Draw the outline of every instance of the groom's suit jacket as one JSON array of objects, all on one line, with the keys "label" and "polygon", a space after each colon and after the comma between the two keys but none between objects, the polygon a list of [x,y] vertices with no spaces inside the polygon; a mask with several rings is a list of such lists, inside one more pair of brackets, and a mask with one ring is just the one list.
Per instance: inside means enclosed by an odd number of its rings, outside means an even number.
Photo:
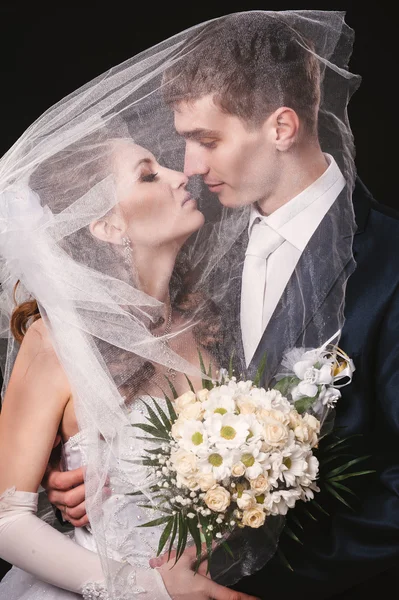
[{"label": "groom's suit jacket", "polygon": [[[345,238],[350,232],[342,221],[342,252],[338,246],[332,260],[323,254],[323,242],[328,235],[331,215],[339,216],[339,197],[308,244],[260,342],[249,369],[253,374],[266,351],[267,365],[263,384],[267,385],[281,359],[280,340],[290,340],[293,346],[316,346],[318,313],[328,314],[328,306],[336,307],[335,293],[348,277],[345,300],[345,321],[339,345],[353,360],[356,367],[352,383],[342,390],[342,397],[337,403],[335,425],[342,437],[354,435],[350,451],[357,455],[371,455],[354,470],[371,469],[376,473],[355,478],[352,486],[359,499],[346,496],[356,510],[352,511],[336,500],[317,498],[319,503],[326,502],[330,518],[319,516],[317,523],[309,519],[303,522],[302,546],[283,533],[280,539],[280,547],[294,570],[289,570],[276,554],[261,570],[249,577],[244,577],[234,588],[265,599],[331,598],[382,572],[399,565],[399,215],[376,202],[358,179],[352,196],[357,228],[353,241],[353,253],[356,267],[345,249]],[[224,343],[239,346],[239,299],[236,294],[232,301],[231,319]],[[337,330],[338,322],[331,313],[331,322],[327,323],[324,330],[330,336]],[[306,272],[310,253],[319,258],[312,263],[317,272],[310,275]],[[237,364],[235,368],[244,370],[244,365]],[[289,320],[286,311],[291,311]]]}]

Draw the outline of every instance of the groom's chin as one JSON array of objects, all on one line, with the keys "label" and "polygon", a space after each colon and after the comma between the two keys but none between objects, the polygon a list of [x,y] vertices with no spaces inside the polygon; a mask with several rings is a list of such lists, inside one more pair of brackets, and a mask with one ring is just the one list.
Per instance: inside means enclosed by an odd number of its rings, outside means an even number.
[{"label": "groom's chin", "polygon": [[232,209],[239,209],[245,206],[247,204],[239,198],[239,197],[234,194],[224,193],[222,192],[218,194],[218,199],[219,201],[224,207]]}]

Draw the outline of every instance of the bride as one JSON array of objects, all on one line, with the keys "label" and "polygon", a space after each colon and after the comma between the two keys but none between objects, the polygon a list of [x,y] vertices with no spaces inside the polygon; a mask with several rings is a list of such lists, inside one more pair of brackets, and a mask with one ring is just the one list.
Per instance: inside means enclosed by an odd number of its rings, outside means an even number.
[{"label": "bride", "polygon": [[[136,527],[148,517],[131,494],[138,489],[151,498],[143,466],[132,466],[131,459],[141,457],[144,443],[129,424],[144,421],[139,397],[161,395],[166,377],[179,394],[187,390],[187,373],[195,386],[202,387],[197,355],[199,347],[205,363],[216,363],[218,316],[210,298],[190,291],[195,278],[190,267],[190,237],[202,227],[205,219],[187,188],[184,174],[161,165],[150,151],[132,141],[127,135],[116,136],[112,123],[47,153],[20,183],[14,181],[1,195],[2,311],[11,324],[4,381],[5,391],[0,419],[0,557],[15,565],[0,584],[0,599],[65,600],[79,597],[122,600],[139,596],[154,599],[250,598],[214,583],[201,572],[194,577],[192,549],[188,549],[172,570],[173,560],[158,569],[149,569],[149,561],[156,553],[160,531]],[[61,438],[65,471],[85,464],[87,503],[91,526],[75,530],[72,536],[64,535],[37,517],[38,490],[53,448]]]}]

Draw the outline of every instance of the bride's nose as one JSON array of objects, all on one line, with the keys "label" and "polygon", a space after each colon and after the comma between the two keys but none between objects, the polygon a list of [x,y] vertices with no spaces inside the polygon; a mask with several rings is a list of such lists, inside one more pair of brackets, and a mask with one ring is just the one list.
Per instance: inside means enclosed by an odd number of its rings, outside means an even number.
[{"label": "bride's nose", "polygon": [[180,187],[184,187],[186,186],[188,181],[188,177],[182,172],[169,169],[170,183],[173,189],[179,189]]}]

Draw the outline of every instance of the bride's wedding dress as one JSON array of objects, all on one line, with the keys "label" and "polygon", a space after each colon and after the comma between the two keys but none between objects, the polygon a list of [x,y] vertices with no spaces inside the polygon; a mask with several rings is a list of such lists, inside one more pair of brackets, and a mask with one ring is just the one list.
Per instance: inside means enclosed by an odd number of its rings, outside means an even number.
[{"label": "bride's wedding dress", "polygon": [[[146,598],[153,600],[170,600],[159,573],[149,567],[149,559],[156,556],[161,531],[158,527],[142,528],[138,529],[135,527],[156,517],[138,506],[144,501],[140,496],[136,499],[120,495],[114,491],[103,507],[107,512],[106,518],[109,519],[111,535],[107,534],[107,543],[111,545],[113,558],[120,560],[127,556],[131,557],[132,577],[131,597]],[[14,567],[5,576],[0,584],[0,600],[76,600],[82,598],[81,594],[68,591],[46,582],[20,568]],[[87,437],[84,430],[69,438],[63,446],[62,455],[64,470],[73,470],[84,464],[87,451]],[[76,528],[67,534],[78,547],[97,552],[95,539],[89,527]],[[0,498],[0,544],[2,524],[13,511],[15,490],[7,490]],[[30,513],[37,503],[37,494],[26,492],[17,492],[19,508],[23,502]],[[66,566],[62,554],[59,561],[52,565],[47,557],[43,557],[43,570],[59,570],[60,574]],[[132,448],[126,447],[124,453],[127,460],[131,451],[137,457],[140,451],[139,442],[132,434]],[[140,401],[131,414],[131,422],[144,421]],[[41,526],[50,527],[36,517],[37,525],[38,547],[40,547]],[[19,536],[14,541],[16,552],[25,545],[23,537]],[[112,547],[112,528],[115,530],[118,548]],[[48,578],[57,581],[57,573],[49,572]],[[121,545],[121,530],[126,532]],[[88,564],[88,578],[91,567]],[[7,527],[6,521],[2,527]]]}]

